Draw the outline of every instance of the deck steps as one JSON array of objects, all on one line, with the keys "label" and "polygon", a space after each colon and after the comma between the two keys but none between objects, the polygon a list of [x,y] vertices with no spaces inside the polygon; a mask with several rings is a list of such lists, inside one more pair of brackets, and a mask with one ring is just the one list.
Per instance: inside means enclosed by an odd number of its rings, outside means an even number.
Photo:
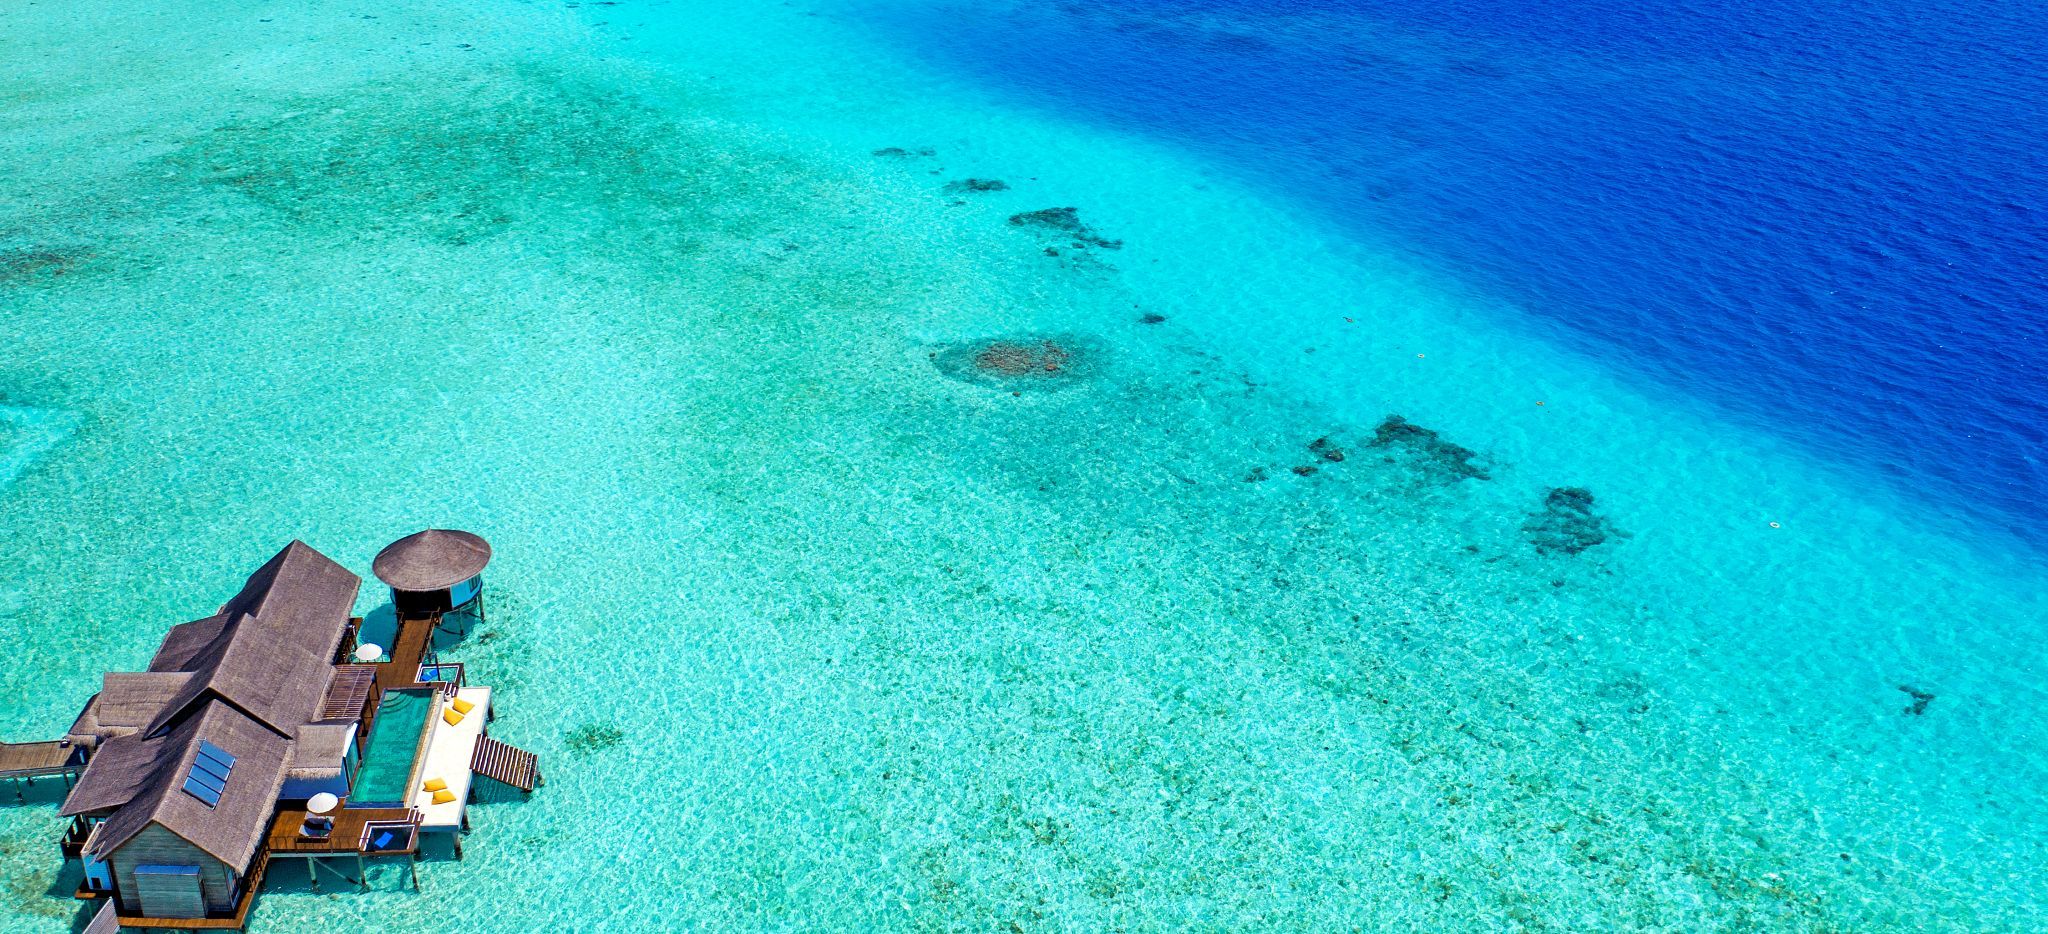
[{"label": "deck steps", "polygon": [[480,736],[475,746],[471,763],[472,772],[506,784],[525,792],[532,792],[541,782],[537,755],[485,736]]}]

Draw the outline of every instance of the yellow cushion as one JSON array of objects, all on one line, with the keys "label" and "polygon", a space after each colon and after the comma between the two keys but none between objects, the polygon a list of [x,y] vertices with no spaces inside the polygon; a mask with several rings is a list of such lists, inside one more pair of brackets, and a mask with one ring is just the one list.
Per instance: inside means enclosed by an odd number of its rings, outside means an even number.
[{"label": "yellow cushion", "polygon": [[423,790],[429,792],[435,792],[444,790],[448,787],[446,781],[440,778],[434,778],[424,783]]},{"label": "yellow cushion", "polygon": [[464,699],[456,698],[450,705],[458,712],[465,714],[469,713],[474,707],[474,703]]},{"label": "yellow cushion", "polygon": [[444,712],[443,719],[448,725],[453,726],[458,724],[463,720],[464,715],[457,711],[451,709]]},{"label": "yellow cushion", "polygon": [[452,802],[456,800],[456,796],[450,791],[444,789],[435,791],[432,798],[432,802],[437,805]]}]

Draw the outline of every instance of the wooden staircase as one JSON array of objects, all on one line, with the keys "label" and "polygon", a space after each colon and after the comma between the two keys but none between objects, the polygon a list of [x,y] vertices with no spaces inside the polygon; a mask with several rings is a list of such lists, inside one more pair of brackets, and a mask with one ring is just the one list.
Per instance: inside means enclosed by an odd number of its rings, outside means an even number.
[{"label": "wooden staircase", "polygon": [[480,736],[475,745],[470,768],[473,772],[530,793],[542,782],[537,755],[485,736]]}]

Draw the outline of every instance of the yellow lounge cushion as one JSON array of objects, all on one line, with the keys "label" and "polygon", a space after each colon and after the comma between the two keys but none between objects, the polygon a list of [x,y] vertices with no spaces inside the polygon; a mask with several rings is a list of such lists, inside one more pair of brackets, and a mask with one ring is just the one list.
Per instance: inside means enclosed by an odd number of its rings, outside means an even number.
[{"label": "yellow lounge cushion", "polygon": [[451,726],[457,725],[464,719],[464,715],[457,711],[452,709],[444,711],[443,718],[444,722]]},{"label": "yellow lounge cushion", "polygon": [[436,777],[426,782],[423,787],[423,790],[429,792],[437,792],[446,789],[448,786],[444,779]]},{"label": "yellow lounge cushion", "polygon": [[456,796],[450,791],[444,789],[433,792],[432,803],[437,805],[452,802],[456,800]]},{"label": "yellow lounge cushion", "polygon": [[471,712],[474,708],[474,703],[464,699],[458,698],[452,701],[451,706],[457,711],[463,714]]}]

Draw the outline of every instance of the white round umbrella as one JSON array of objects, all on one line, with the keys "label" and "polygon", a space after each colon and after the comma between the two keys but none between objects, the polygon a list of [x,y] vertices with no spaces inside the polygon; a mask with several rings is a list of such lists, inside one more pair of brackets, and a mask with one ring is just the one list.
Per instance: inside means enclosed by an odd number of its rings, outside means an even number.
[{"label": "white round umbrella", "polygon": [[358,646],[354,654],[355,659],[359,662],[369,663],[377,661],[383,654],[382,648],[374,644],[366,643]]},{"label": "white round umbrella", "polygon": [[334,794],[323,792],[315,795],[308,799],[306,807],[309,813],[316,814],[325,814],[338,806],[340,800]]}]

